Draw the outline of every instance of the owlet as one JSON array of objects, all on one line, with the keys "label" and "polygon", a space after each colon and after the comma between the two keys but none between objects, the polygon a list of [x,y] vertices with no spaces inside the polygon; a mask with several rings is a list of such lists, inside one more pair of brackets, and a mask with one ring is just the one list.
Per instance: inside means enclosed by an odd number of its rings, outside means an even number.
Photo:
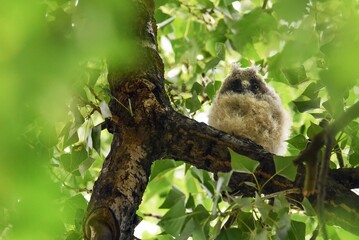
[{"label": "owlet", "polygon": [[282,106],[281,101],[278,95],[270,86],[266,84],[262,77],[259,75],[254,67],[246,68],[240,68],[235,66],[230,74],[226,77],[222,86],[218,94],[212,104],[208,118],[208,124],[227,133],[245,137],[250,139],[268,151],[275,154],[283,154],[286,150],[286,146],[285,141],[289,134],[289,130],[291,121],[289,116]]}]

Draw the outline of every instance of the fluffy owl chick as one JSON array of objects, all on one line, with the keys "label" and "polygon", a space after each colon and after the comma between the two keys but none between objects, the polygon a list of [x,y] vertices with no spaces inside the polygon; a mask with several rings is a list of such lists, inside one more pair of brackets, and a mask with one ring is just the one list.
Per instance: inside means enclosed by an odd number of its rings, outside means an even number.
[{"label": "fluffy owl chick", "polygon": [[288,114],[283,108],[278,94],[269,86],[265,83],[263,79],[256,71],[255,67],[245,68],[234,67],[232,71],[226,78],[217,96],[212,104],[208,118],[208,124],[222,131],[235,135],[243,136],[248,138],[260,145],[266,150],[275,154],[283,154],[286,149],[285,140],[288,136],[291,121]]}]

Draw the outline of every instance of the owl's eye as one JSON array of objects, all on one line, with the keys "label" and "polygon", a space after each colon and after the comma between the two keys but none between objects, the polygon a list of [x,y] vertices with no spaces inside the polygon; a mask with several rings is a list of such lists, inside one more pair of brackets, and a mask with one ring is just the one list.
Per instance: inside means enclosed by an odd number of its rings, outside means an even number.
[{"label": "owl's eye", "polygon": [[251,85],[251,91],[254,92],[258,92],[260,89],[260,85],[256,82],[252,82]]}]

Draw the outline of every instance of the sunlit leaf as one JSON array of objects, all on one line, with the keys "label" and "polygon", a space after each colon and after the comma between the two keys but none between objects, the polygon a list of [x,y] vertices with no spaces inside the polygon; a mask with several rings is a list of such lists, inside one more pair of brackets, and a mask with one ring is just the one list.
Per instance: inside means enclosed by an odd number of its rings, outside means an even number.
[{"label": "sunlit leaf", "polygon": [[89,168],[90,168],[95,160],[95,159],[90,157],[84,161],[82,161],[78,168],[79,171],[82,177],[84,177]]},{"label": "sunlit leaf", "polygon": [[290,223],[290,229],[288,233],[288,239],[301,240],[307,239],[306,238],[306,224],[302,222],[294,221],[292,220]]},{"label": "sunlit leaf", "polygon": [[221,82],[219,81],[214,81],[216,82],[212,82],[206,85],[205,91],[208,96],[211,100],[213,100],[217,92],[220,88],[221,86]]},{"label": "sunlit leaf", "polygon": [[151,171],[150,180],[152,180],[156,177],[167,172],[172,169],[173,169],[178,166],[179,166],[178,162],[173,161],[175,160],[167,159],[162,159],[154,162],[152,165]]},{"label": "sunlit leaf", "polygon": [[293,101],[293,102],[297,108],[300,113],[305,112],[309,110],[316,109],[318,109],[320,107],[321,99],[319,98],[315,99],[306,101]]},{"label": "sunlit leaf", "polygon": [[67,200],[66,201],[64,212],[66,217],[68,220],[69,221],[73,220],[75,216],[77,210],[82,210],[83,214],[87,206],[87,202],[84,197],[80,194],[78,194],[72,197]]},{"label": "sunlit leaf", "polygon": [[186,198],[185,196],[178,188],[172,187],[171,191],[168,194],[166,198],[164,203],[159,207],[162,208],[169,209],[171,208],[179,202],[182,202],[184,207],[184,202]]},{"label": "sunlit leaf", "polygon": [[313,139],[315,135],[316,135],[322,131],[323,130],[322,127],[321,127],[316,124],[312,122],[311,123],[311,124],[308,129],[307,132],[307,136],[311,139]]},{"label": "sunlit leaf", "polygon": [[248,234],[244,233],[239,229],[233,228],[229,228],[231,229],[224,229],[216,239],[219,240],[227,240],[236,239],[240,239],[248,237]]},{"label": "sunlit leaf", "polygon": [[170,209],[168,211],[162,218],[158,224],[168,233],[169,233],[175,237],[178,237],[180,233],[185,222],[186,218],[184,203],[185,202],[181,201],[177,200],[175,205],[172,205]]},{"label": "sunlit leaf", "polygon": [[299,1],[293,0],[279,0],[273,5],[273,9],[278,16],[283,19],[290,22],[292,21],[296,21],[300,19],[307,13],[307,9],[306,9],[308,2],[309,1],[303,0]]},{"label": "sunlit leaf", "polygon": [[93,127],[91,132],[91,136],[93,147],[98,153],[99,155],[101,152],[101,125],[96,125],[98,126]]},{"label": "sunlit leaf", "polygon": [[234,171],[246,173],[253,173],[259,165],[259,162],[251,159],[245,156],[239,154],[230,149],[229,149],[231,156],[231,162],[232,168]]},{"label": "sunlit leaf", "polygon": [[192,114],[193,111],[194,112],[195,112],[201,108],[201,102],[199,100],[198,96],[196,92],[193,92],[192,97],[187,99],[186,100],[186,108],[188,108]]},{"label": "sunlit leaf", "polygon": [[191,193],[190,196],[189,196],[187,201],[186,204],[186,208],[194,208],[195,206],[195,202],[193,197]]},{"label": "sunlit leaf", "polygon": [[302,202],[302,205],[305,211],[306,215],[311,216],[316,216],[316,212],[313,207],[312,205],[307,198],[304,198]]},{"label": "sunlit leaf", "polygon": [[294,165],[293,160],[296,158],[294,157],[290,157],[274,156],[274,160],[276,172],[277,174],[287,178],[288,179],[292,181],[294,181],[297,173],[297,167],[298,166]]},{"label": "sunlit leaf", "polygon": [[295,68],[290,68],[284,69],[282,70],[288,81],[291,85],[295,85],[299,84],[308,80],[305,69],[303,65],[300,66]]},{"label": "sunlit leaf", "polygon": [[196,92],[197,95],[200,95],[201,94],[203,90],[203,86],[197,82],[195,82],[192,86],[191,92]]},{"label": "sunlit leaf", "polygon": [[272,210],[272,207],[268,204],[256,193],[255,200],[255,204],[259,211],[264,221],[266,222],[267,220],[271,221],[272,220],[268,219]]},{"label": "sunlit leaf", "polygon": [[99,106],[101,110],[101,113],[104,119],[105,118],[109,118],[113,115],[112,114],[106,102],[105,101],[101,101],[101,104],[100,102]]},{"label": "sunlit leaf", "polygon": [[308,144],[308,140],[301,134],[299,134],[297,135],[292,138],[287,140],[287,142],[299,150],[303,150],[307,145]]}]

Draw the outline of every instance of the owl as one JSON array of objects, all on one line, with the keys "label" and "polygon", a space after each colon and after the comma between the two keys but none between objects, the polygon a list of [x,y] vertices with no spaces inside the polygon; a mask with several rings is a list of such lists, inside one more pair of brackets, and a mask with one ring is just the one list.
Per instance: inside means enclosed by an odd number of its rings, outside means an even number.
[{"label": "owl", "polygon": [[257,72],[255,67],[245,68],[241,68],[234,66],[231,73],[225,78],[222,86],[212,104],[208,118],[208,124],[218,129],[233,135],[242,136],[250,139],[262,147],[269,152],[279,155],[286,151],[286,145],[285,141],[289,134],[289,130],[291,125],[291,120],[288,114],[283,107],[279,96],[263,79]]}]

